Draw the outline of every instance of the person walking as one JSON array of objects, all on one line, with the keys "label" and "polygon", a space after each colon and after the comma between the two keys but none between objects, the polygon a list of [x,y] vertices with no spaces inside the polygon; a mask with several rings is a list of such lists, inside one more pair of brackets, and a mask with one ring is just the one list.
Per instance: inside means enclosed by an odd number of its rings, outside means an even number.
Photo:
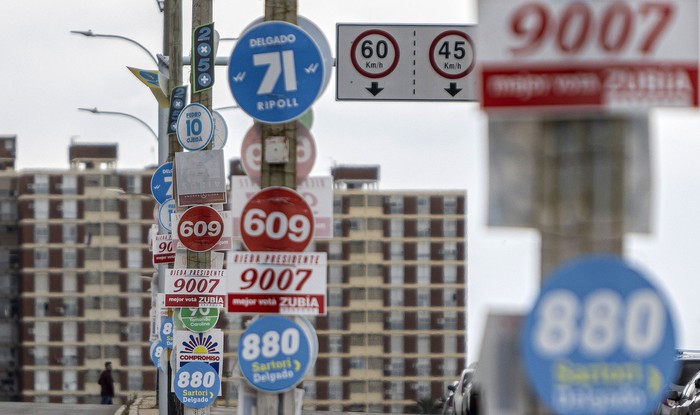
[{"label": "person walking", "polygon": [[113,404],[114,392],[114,382],[112,374],[112,363],[108,360],[105,364],[105,369],[101,373],[98,380],[98,384],[100,385],[101,403],[102,404],[110,405]]}]

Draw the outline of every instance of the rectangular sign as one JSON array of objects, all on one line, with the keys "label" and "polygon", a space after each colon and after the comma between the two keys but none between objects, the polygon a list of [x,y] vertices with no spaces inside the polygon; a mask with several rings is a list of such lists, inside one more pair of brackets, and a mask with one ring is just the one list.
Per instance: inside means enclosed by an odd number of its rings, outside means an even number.
[{"label": "rectangular sign", "polygon": [[384,100],[475,101],[477,97],[476,76],[473,72],[476,65],[475,56],[476,27],[464,25],[379,25],[337,24],[336,100]]},{"label": "rectangular sign", "polygon": [[627,0],[623,1],[593,0],[578,2],[555,0],[480,0],[479,5],[479,26],[482,106],[487,109],[514,109],[533,108],[555,110],[565,108],[628,110],[644,110],[656,106],[698,106],[698,0]]},{"label": "rectangular sign", "polygon": [[326,315],[327,269],[327,256],[326,252],[314,253],[267,252],[234,252],[230,254],[228,269],[228,290],[227,311],[236,313],[255,314],[259,313],[276,314]]},{"label": "rectangular sign", "polygon": [[174,165],[176,200],[178,207],[196,205],[226,203],[226,183],[223,150],[201,150],[192,152],[176,152]]},{"label": "rectangular sign", "polygon": [[175,244],[173,243],[172,234],[160,234],[153,236],[152,244],[153,258],[153,264],[156,265],[168,263],[173,263],[175,260],[175,252],[176,254]]},{"label": "rectangular sign", "polygon": [[[329,239],[333,237],[333,180],[331,176],[321,176],[319,177],[308,177],[297,185],[296,191],[306,200],[314,215],[314,239]],[[259,185],[255,184],[246,176],[231,176],[231,208],[233,228],[233,236],[237,238],[241,237],[240,225],[241,215],[246,204],[260,189]]]},{"label": "rectangular sign", "polygon": [[225,269],[167,269],[165,279],[165,307],[188,307],[195,308],[200,307],[225,308],[226,287],[225,282]]}]

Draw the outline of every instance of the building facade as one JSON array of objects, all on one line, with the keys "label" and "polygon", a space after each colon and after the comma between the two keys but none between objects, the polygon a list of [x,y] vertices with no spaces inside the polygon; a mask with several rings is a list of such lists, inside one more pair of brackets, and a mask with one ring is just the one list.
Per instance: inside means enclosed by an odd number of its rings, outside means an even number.
[{"label": "building facade", "polygon": [[[122,402],[135,394],[155,394],[157,376],[149,354],[152,262],[148,246],[148,232],[154,221],[155,203],[149,192],[153,168],[136,171],[117,170],[117,145],[71,145],[69,170],[0,171],[0,219],[8,231],[0,241],[0,281],[2,285],[0,329],[12,335],[0,347],[16,354],[17,359],[0,360],[0,388],[7,387],[6,400],[84,403],[99,403],[99,388],[96,381],[105,361],[113,361],[117,392]],[[379,191],[379,166],[336,167],[334,171],[334,238],[314,241],[308,250],[328,253],[328,315],[310,318],[319,338],[318,361],[304,380],[305,406],[314,409],[399,413],[410,413],[418,400],[441,397],[466,366],[466,199],[464,191]],[[222,313],[218,326],[226,332],[223,400],[234,405],[241,379],[235,369],[237,340],[251,316]],[[231,174],[242,174],[239,161],[231,161]]]}]

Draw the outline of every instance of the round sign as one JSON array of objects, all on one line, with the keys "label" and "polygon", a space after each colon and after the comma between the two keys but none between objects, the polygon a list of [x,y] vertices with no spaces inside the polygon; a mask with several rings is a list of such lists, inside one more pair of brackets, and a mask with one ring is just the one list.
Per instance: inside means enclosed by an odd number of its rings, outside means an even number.
[{"label": "round sign", "polygon": [[190,408],[203,408],[213,404],[217,397],[221,386],[221,382],[218,372],[210,365],[203,362],[190,362],[180,367],[174,376],[173,383],[175,393],[178,399],[186,406]]},{"label": "round sign", "polygon": [[228,133],[228,128],[226,123],[222,115],[217,111],[213,111],[212,115],[214,122],[214,130],[212,142],[212,150],[218,150],[223,149],[227,141]]},{"label": "round sign", "polygon": [[400,52],[398,44],[394,37],[386,31],[375,29],[362,32],[354,41],[351,47],[350,57],[353,65],[359,73],[369,78],[381,78],[387,76],[395,69],[399,62]]},{"label": "round sign", "polygon": [[247,202],[243,209],[240,221],[241,235],[243,242],[249,251],[257,252],[262,251],[279,251],[300,252],[304,251],[310,242],[314,233],[314,220],[312,211],[305,199],[294,190],[284,187],[268,187],[257,193]]},{"label": "round sign", "polygon": [[152,361],[157,369],[160,369],[160,358],[164,349],[163,344],[159,341],[150,341],[150,356]]},{"label": "round sign", "polygon": [[[241,146],[241,163],[246,173],[251,180],[256,183],[260,182],[262,158],[262,132],[260,124],[256,123],[247,131]],[[297,122],[297,152],[296,169],[297,183],[305,179],[311,172],[315,163],[316,155],[315,141],[310,131],[299,122]]]},{"label": "round sign", "polygon": [[205,148],[212,139],[214,130],[214,121],[210,112],[204,105],[197,103],[191,103],[184,108],[180,113],[177,120],[177,126],[176,131],[178,140],[182,147],[191,151],[196,151]]},{"label": "round sign", "polygon": [[177,211],[176,203],[174,199],[167,199],[159,208],[158,215],[158,219],[161,226],[168,232],[172,232],[172,226],[171,215]]},{"label": "round sign", "polygon": [[151,190],[154,198],[161,206],[167,200],[173,198],[173,192],[172,188],[173,182],[173,162],[167,162],[158,167],[151,177]]},{"label": "round sign", "polygon": [[230,58],[228,75],[230,88],[234,98],[243,111],[257,120],[268,123],[283,123],[297,118],[307,111],[318,97],[324,84],[325,72],[324,62],[319,48],[311,36],[298,26],[283,21],[266,21],[252,27],[243,34],[236,44]]},{"label": "round sign", "polygon": [[301,382],[303,377],[312,365],[309,342],[304,331],[294,320],[279,316],[265,316],[252,322],[240,337],[238,348],[238,359],[241,373],[251,386],[260,391],[271,393],[280,393],[291,389]]},{"label": "round sign", "polygon": [[219,212],[210,206],[202,205],[198,205],[190,208],[184,212],[177,224],[177,233],[179,241],[188,249],[194,251],[201,252],[211,250],[220,240],[223,233],[223,220]]},{"label": "round sign", "polygon": [[160,341],[164,348],[173,349],[173,332],[174,328],[173,324],[172,317],[163,317],[161,320],[160,337]]},{"label": "round sign", "polygon": [[430,46],[429,55],[430,61],[433,68],[436,72],[445,78],[450,79],[458,79],[467,76],[473,69],[475,65],[475,49],[474,44],[470,36],[461,31],[455,30],[450,30],[442,33],[435,38]]},{"label": "round sign", "polygon": [[198,333],[203,333],[213,328],[216,324],[219,318],[219,308],[181,308],[180,310],[179,317],[185,327],[190,331]]},{"label": "round sign", "polygon": [[554,272],[546,281],[533,308],[525,320],[521,336],[521,346],[526,370],[537,394],[554,412],[564,415],[636,415],[651,412],[660,400],[666,386],[675,376],[676,335],[671,314],[665,298],[645,277],[617,257],[597,255],[572,261]]}]

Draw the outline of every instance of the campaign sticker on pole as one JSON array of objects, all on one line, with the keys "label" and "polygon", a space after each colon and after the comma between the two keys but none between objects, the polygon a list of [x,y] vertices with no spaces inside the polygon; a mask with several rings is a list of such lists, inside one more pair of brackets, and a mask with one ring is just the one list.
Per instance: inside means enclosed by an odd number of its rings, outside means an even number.
[{"label": "campaign sticker on pole", "polygon": [[[260,183],[261,168],[262,162],[262,130],[259,123],[256,123],[250,127],[243,139],[241,147],[241,163],[248,177],[255,183]],[[297,133],[296,172],[298,183],[308,177],[314,166],[316,158],[316,148],[314,139],[310,131],[300,122],[296,122]]]},{"label": "campaign sticker on pole", "polygon": [[311,36],[298,26],[282,21],[266,21],[252,27],[243,34],[236,44],[230,58],[228,75],[230,88],[234,98],[243,111],[257,120],[267,123],[283,123],[296,119],[308,110],[319,95],[324,84],[325,72],[324,64],[320,49]]},{"label": "campaign sticker on pole", "polygon": [[186,106],[180,113],[177,120],[177,127],[176,131],[178,140],[182,147],[191,151],[197,151],[206,147],[212,139],[214,130],[214,121],[210,112],[204,105],[197,103],[193,103]]},{"label": "campaign sticker on pole", "polygon": [[159,207],[158,216],[159,224],[168,232],[172,232],[172,215],[177,212],[177,207],[176,203],[174,199],[168,199]]},{"label": "campaign sticker on pole", "polygon": [[272,186],[264,189],[251,198],[246,204],[243,210],[241,220],[241,239],[249,251],[281,251],[300,252],[305,250],[311,241],[314,233],[314,222],[312,210],[303,197],[293,190],[285,187]]},{"label": "campaign sticker on pole", "polygon": [[327,271],[327,254],[323,252],[314,253],[300,252],[235,252],[230,254],[227,281],[228,287],[227,308],[228,312],[253,314],[264,313],[299,315],[326,315]]},{"label": "campaign sticker on pole", "polygon": [[198,333],[193,333],[187,330],[177,330],[174,334],[174,342],[177,354],[176,358],[177,364],[176,368],[182,367],[193,362],[203,362],[211,365],[221,376],[224,350],[224,342],[223,331],[219,329],[213,329],[209,331]]},{"label": "campaign sticker on pole", "polygon": [[173,198],[173,162],[166,162],[157,168],[152,175],[151,180],[151,191],[154,198],[161,206],[166,201]]},{"label": "campaign sticker on pole", "polygon": [[160,264],[173,263],[175,260],[176,249],[172,239],[172,233],[164,234],[155,235],[153,241],[153,264],[156,265]]},{"label": "campaign sticker on pole", "polygon": [[172,134],[176,133],[177,121],[180,113],[186,104],[187,94],[187,86],[177,86],[171,91],[169,113],[167,134]]},{"label": "campaign sticker on pole", "polygon": [[219,318],[219,308],[189,308],[185,307],[180,309],[179,317],[183,324],[183,326],[192,332],[199,333],[205,332],[214,328]]},{"label": "campaign sticker on pole", "polygon": [[224,280],[225,276],[225,269],[167,269],[165,279],[165,307],[212,307],[221,308],[225,307],[226,288]]},{"label": "campaign sticker on pole", "polygon": [[213,110],[212,113],[212,117],[214,121],[214,131],[212,141],[212,150],[219,150],[223,149],[227,141],[228,134],[228,130],[227,123],[219,111]]},{"label": "campaign sticker on pole", "polygon": [[178,399],[187,407],[197,409],[204,408],[214,403],[218,395],[220,389],[221,381],[219,376],[215,369],[207,363],[199,362],[194,362],[183,366],[176,372],[173,383],[175,393]]},{"label": "campaign sticker on pole", "polygon": [[554,412],[564,415],[636,415],[650,413],[661,400],[666,387],[676,376],[676,334],[669,304],[665,296],[638,271],[617,257],[605,255],[592,255],[566,263],[547,278],[533,308],[527,316],[521,334],[521,347],[526,371],[537,394]]},{"label": "campaign sticker on pole", "polygon": [[161,369],[160,366],[160,358],[162,353],[164,349],[162,342],[157,340],[155,340],[150,342],[150,356],[151,360],[154,364],[157,369]]},{"label": "campaign sticker on pole", "polygon": [[212,88],[215,78],[215,64],[214,59],[216,54],[215,47],[215,38],[214,23],[213,22],[196,27],[193,32],[192,46],[193,50],[192,85],[193,93],[197,93]]},{"label": "campaign sticker on pole", "polygon": [[308,370],[312,366],[310,345],[305,331],[292,319],[279,316],[265,316],[252,322],[241,336],[238,346],[239,367],[243,376],[251,386],[261,392],[274,393],[280,393],[291,389],[300,383]]},{"label": "campaign sticker on pole", "polygon": [[160,341],[164,348],[173,349],[173,333],[174,327],[172,317],[161,317],[160,336]]},{"label": "campaign sticker on pole", "polygon": [[205,205],[198,205],[190,208],[183,213],[182,217],[178,220],[177,231],[177,235],[180,242],[188,249],[193,251],[202,252],[210,250],[218,243],[223,233],[224,226],[222,216],[212,207]]}]

